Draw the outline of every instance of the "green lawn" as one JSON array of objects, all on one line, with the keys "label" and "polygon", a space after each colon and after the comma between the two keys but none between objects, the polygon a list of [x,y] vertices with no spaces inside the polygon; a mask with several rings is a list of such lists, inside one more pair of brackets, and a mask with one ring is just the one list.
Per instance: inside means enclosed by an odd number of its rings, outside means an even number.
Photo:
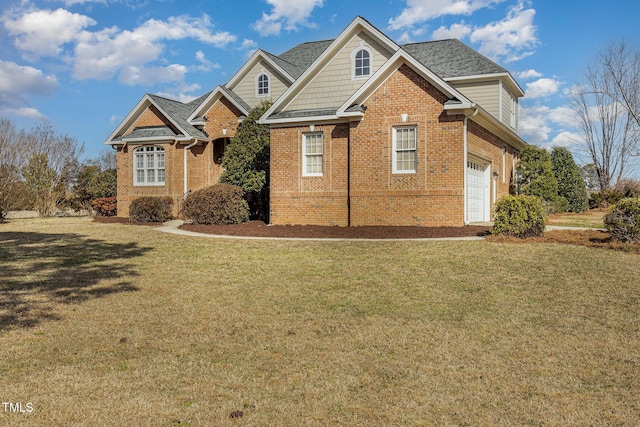
[{"label": "green lawn", "polygon": [[167,235],[148,227],[97,223],[84,218],[22,220],[0,225],[0,400],[33,404],[33,413],[0,412],[0,425],[306,426],[557,425],[637,425],[640,412],[640,257],[636,254],[558,244],[502,244],[480,241],[396,242],[302,242],[228,240]]}]

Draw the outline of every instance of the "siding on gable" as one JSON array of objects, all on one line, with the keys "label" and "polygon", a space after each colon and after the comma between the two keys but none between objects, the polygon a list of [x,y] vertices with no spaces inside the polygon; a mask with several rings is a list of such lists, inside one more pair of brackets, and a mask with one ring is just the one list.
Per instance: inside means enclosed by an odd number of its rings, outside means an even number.
[{"label": "siding on gable", "polygon": [[352,62],[351,55],[363,41],[366,47],[370,48],[373,52],[371,74],[375,73],[393,54],[365,33],[361,32],[347,43],[342,49],[316,76],[286,108],[286,110],[297,110],[331,108],[337,108],[343,103],[366,82],[367,78],[352,79]]},{"label": "siding on gable", "polygon": [[[502,122],[506,125],[517,131],[518,125],[518,100],[504,84],[502,86],[502,91],[501,95],[503,100],[502,105],[503,111]],[[515,99],[515,126],[511,126],[512,99]]]},{"label": "siding on gable", "polygon": [[467,83],[463,83],[451,82],[452,86],[473,102],[479,105],[497,119],[500,119],[500,95],[499,80],[494,81]]},{"label": "siding on gable", "polygon": [[[288,82],[280,76],[280,74],[263,61],[255,65],[235,86],[229,88],[232,90],[253,108],[263,100],[268,99],[275,101],[284,93],[289,86]],[[270,96],[264,97],[256,97],[256,77],[264,72],[270,77]]]}]

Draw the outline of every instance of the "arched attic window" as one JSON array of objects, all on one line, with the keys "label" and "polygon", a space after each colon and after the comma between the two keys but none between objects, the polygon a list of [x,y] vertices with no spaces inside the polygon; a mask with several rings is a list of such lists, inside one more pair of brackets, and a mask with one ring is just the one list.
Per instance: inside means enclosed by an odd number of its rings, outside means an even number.
[{"label": "arched attic window", "polygon": [[352,53],[353,74],[352,72],[353,78],[365,78],[371,76],[371,61],[373,55],[371,49],[370,49],[362,44]]},{"label": "arched attic window", "polygon": [[262,97],[269,96],[270,92],[270,80],[267,74],[263,72],[257,76],[256,81],[256,97]]}]

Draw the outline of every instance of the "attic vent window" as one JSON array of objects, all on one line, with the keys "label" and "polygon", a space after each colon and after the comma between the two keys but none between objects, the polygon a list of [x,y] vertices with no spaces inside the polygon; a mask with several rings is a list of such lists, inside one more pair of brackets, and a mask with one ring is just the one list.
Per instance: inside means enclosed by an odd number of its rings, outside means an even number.
[{"label": "attic vent window", "polygon": [[371,72],[371,53],[369,49],[360,47],[355,53],[353,60],[353,74],[354,78],[359,78],[366,77],[370,76]]},{"label": "attic vent window", "polygon": [[269,94],[269,79],[268,75],[264,74],[260,74],[258,77],[257,82],[257,95],[260,96],[268,96]]}]

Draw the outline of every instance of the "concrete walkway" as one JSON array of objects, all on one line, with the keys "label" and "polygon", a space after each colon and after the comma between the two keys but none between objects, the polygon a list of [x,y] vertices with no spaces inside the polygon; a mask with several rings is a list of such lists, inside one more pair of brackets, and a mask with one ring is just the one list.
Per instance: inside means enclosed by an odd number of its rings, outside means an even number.
[{"label": "concrete walkway", "polygon": [[[225,239],[250,240],[269,240],[292,241],[373,241],[381,242],[406,241],[439,241],[462,240],[485,240],[485,236],[452,237],[444,238],[408,238],[386,239],[366,239],[344,238],[305,238],[283,237],[264,237],[242,236],[220,235],[194,232],[177,228],[184,223],[182,220],[173,220],[163,223],[161,227],[156,227],[155,230],[171,234],[196,237],[201,237]],[[596,229],[585,227],[546,226],[545,231],[558,230],[605,230],[603,229]],[[472,225],[477,225],[492,226],[492,223],[484,223],[480,224],[469,224]]]},{"label": "concrete walkway", "polygon": [[354,242],[363,241],[372,242],[370,241],[381,242],[406,241],[437,241],[460,240],[483,240],[486,238],[482,236],[440,238],[386,239],[365,239],[343,238],[304,238],[282,237],[264,237],[242,236],[219,235],[203,233],[198,233],[177,228],[184,223],[182,220],[173,220],[163,223],[162,227],[156,227],[155,230],[167,233],[186,236],[215,238],[226,239],[251,240],[268,240],[291,241],[350,241]]}]

